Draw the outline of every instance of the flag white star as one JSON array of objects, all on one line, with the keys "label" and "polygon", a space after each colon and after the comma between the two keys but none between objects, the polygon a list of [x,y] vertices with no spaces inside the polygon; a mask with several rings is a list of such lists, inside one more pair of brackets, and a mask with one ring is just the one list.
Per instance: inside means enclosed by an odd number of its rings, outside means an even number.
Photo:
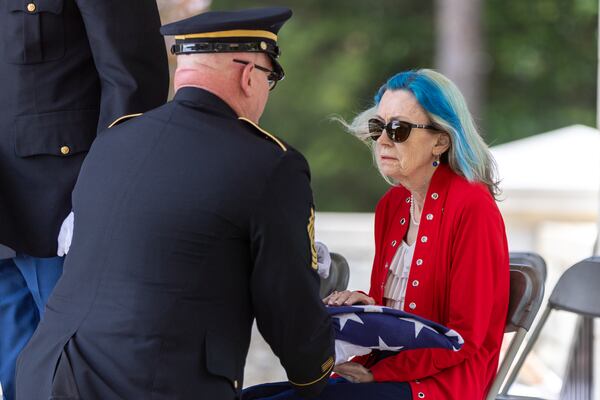
[{"label": "flag white star", "polygon": [[382,306],[370,305],[366,305],[361,307],[366,311],[364,312],[376,312],[381,313],[383,312],[383,308]]},{"label": "flag white star", "polygon": [[377,348],[378,349],[380,350],[397,351],[403,348],[405,346],[396,346],[398,347],[389,346],[385,343],[381,337],[379,337],[379,344]]},{"label": "flag white star", "polygon": [[464,344],[464,340],[460,334],[454,330],[452,329],[450,329],[445,335],[449,337],[456,337],[458,340],[458,344]]},{"label": "flag white star", "polygon": [[409,318],[400,318],[398,319],[402,320],[416,324],[415,325],[415,338],[417,338],[422,329],[425,328],[437,333],[438,332],[434,329],[424,324],[417,320]]},{"label": "flag white star", "polygon": [[359,318],[357,314],[353,313],[349,313],[345,314],[340,314],[333,317],[339,319],[340,325],[340,332],[344,327],[347,321],[351,320],[364,325],[364,322]]}]

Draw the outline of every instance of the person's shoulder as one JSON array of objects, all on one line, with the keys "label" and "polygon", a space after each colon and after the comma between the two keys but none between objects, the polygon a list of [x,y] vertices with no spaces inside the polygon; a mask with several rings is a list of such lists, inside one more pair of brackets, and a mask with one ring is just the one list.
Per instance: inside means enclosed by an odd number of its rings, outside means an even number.
[{"label": "person's shoulder", "polygon": [[281,139],[274,134],[268,131],[249,119],[243,117],[239,117],[238,120],[240,124],[242,129],[243,129],[254,136],[261,139],[258,143],[263,143],[268,144],[268,148],[273,148],[276,152],[276,154],[283,154],[289,151],[297,152]]},{"label": "person's shoulder", "polygon": [[119,125],[129,120],[140,116],[144,114],[142,113],[134,113],[132,114],[128,114],[121,116],[112,122],[108,127],[109,129]]},{"label": "person's shoulder", "polygon": [[246,118],[240,117],[238,120],[241,127],[244,131],[245,137],[253,143],[254,151],[258,151],[265,162],[286,163],[296,164],[300,166],[308,168],[308,163],[302,153],[275,134],[262,127]]},{"label": "person's shoulder", "polygon": [[457,175],[451,184],[450,189],[452,192],[453,197],[459,198],[462,203],[471,204],[495,204],[495,200],[488,188],[484,183],[477,181],[470,181],[463,177]]},{"label": "person's shoulder", "polygon": [[502,219],[498,206],[495,199],[490,192],[488,188],[484,183],[476,181],[470,181],[460,175],[456,175],[450,184],[447,211],[454,209],[460,215],[477,215],[480,217],[487,216],[496,219]]},{"label": "person's shoulder", "polygon": [[129,127],[133,124],[137,124],[142,123],[149,121],[162,121],[166,122],[171,104],[167,103],[163,105],[148,111],[144,113],[136,113],[126,114],[115,119],[107,128],[107,129],[111,131],[121,129],[125,127]]}]

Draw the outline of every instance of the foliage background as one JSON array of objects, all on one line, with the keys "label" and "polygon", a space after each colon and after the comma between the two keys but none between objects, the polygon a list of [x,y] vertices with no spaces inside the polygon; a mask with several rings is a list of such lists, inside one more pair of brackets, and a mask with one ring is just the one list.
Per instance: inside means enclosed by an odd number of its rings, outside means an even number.
[{"label": "foliage background", "polygon": [[[418,68],[436,68],[436,36],[435,15],[441,1],[389,0],[294,0],[284,1],[242,0],[159,0],[163,22],[169,22],[198,12],[203,9],[222,10],[278,5],[284,5],[294,9],[294,16],[281,30],[279,39],[283,54],[281,60],[287,76],[272,94],[260,125],[290,143],[304,154],[311,165],[313,190],[319,211],[372,211],[378,199],[386,189],[386,185],[374,168],[368,148],[344,132],[340,124],[330,120],[334,114],[348,119],[371,104],[373,94],[388,77],[402,70]],[[481,0],[481,33],[484,45],[480,113],[475,117],[488,144],[494,145],[577,123],[595,126],[595,112],[597,47],[597,0]],[[560,160],[540,160],[540,162],[560,162]]]}]

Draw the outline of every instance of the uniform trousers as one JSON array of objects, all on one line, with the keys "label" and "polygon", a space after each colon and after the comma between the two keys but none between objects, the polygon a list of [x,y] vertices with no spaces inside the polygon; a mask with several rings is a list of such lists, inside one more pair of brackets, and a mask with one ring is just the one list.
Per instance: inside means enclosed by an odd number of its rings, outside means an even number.
[{"label": "uniform trousers", "polygon": [[[339,377],[337,378],[330,378],[326,386],[321,393],[316,399],[325,400],[363,400],[367,399],[378,400],[412,400],[412,393],[409,384],[404,382],[383,382],[361,383],[353,383],[343,378]],[[303,398],[297,395],[289,382],[281,382],[277,383],[271,383],[253,386],[244,390],[242,396],[242,400],[303,400]]]},{"label": "uniform trousers", "polygon": [[17,253],[16,257],[0,260],[0,381],[5,400],[14,400],[15,363],[18,356],[33,334],[43,314],[45,304],[62,272],[64,257],[39,258]]}]

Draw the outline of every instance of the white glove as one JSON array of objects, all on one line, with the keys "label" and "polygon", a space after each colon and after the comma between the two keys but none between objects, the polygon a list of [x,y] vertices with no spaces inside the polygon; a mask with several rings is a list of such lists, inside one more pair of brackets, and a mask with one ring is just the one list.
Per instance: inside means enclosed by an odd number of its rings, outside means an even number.
[{"label": "white glove", "polygon": [[325,244],[321,242],[315,242],[315,245],[317,252],[318,275],[323,279],[327,279],[329,275],[331,263],[331,259],[329,250]]},{"label": "white glove", "polygon": [[74,213],[70,211],[70,213],[63,222],[60,229],[57,241],[58,243],[57,255],[62,257],[68,253],[72,241],[74,220]]}]

